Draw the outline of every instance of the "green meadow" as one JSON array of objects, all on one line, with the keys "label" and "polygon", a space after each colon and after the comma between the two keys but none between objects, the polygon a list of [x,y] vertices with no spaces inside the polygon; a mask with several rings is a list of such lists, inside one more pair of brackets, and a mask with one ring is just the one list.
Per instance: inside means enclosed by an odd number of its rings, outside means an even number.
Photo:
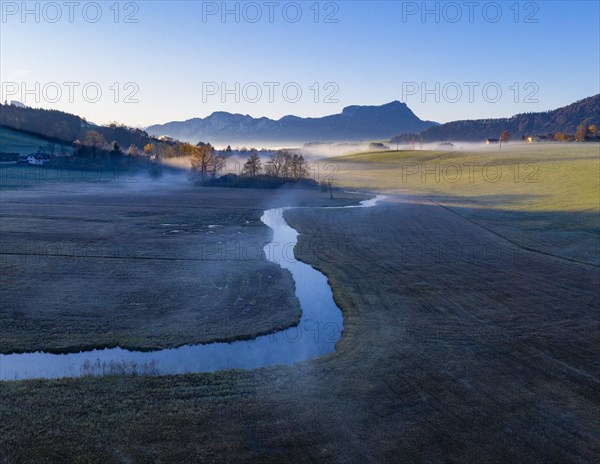
[{"label": "green meadow", "polygon": [[499,146],[447,151],[408,150],[353,154],[329,159],[336,167],[336,184],[346,187],[393,192],[408,195],[419,201],[426,199],[437,202],[527,248],[585,262],[599,264],[598,233],[600,229],[600,144],[516,144],[507,143],[500,150]]},{"label": "green meadow", "polygon": [[[18,153],[21,155],[27,155],[38,150],[40,148],[46,151],[50,151],[50,144],[52,143],[45,139],[19,131],[13,130],[6,127],[0,126],[0,152],[7,153]],[[66,145],[54,144],[54,154],[60,155],[62,151],[69,155],[73,152],[72,147]]]}]

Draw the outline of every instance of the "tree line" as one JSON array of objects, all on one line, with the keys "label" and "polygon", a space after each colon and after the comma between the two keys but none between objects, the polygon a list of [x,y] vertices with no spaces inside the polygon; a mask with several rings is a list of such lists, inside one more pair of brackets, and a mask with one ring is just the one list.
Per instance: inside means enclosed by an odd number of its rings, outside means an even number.
[{"label": "tree line", "polygon": [[[302,155],[293,154],[286,150],[279,150],[268,160],[263,162],[257,150],[251,150],[241,169],[241,176],[254,179],[259,177],[295,181],[309,177],[309,165]],[[188,144],[184,144],[187,150],[191,152],[192,171],[198,175],[202,181],[213,179],[219,175],[225,167],[226,157],[209,144],[201,143],[195,146]]]},{"label": "tree line", "polygon": [[[585,124],[580,124],[577,129],[574,135],[575,140],[580,142],[592,140],[596,140],[598,133],[597,127],[594,123],[586,127]],[[560,132],[555,135],[555,139],[559,140],[569,136]]]},{"label": "tree line", "polygon": [[[95,152],[99,153],[100,149],[110,150],[114,142],[126,147],[132,144],[141,147],[147,143],[156,141],[140,128],[133,128],[122,124],[112,123],[105,126],[99,126],[88,123],[85,118],[55,110],[50,110],[18,107],[13,105],[3,104],[0,108],[0,125],[48,139],[56,143],[73,146],[76,150],[82,146],[87,145],[87,141],[91,138],[95,139],[92,144],[95,148]],[[88,137],[89,131],[96,132]]]}]

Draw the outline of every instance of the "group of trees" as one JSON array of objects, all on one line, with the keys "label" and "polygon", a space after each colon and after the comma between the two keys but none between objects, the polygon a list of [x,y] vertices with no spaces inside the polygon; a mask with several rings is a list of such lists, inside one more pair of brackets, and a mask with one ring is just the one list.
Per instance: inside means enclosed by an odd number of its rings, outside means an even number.
[{"label": "group of trees", "polygon": [[587,126],[584,124],[579,124],[574,134],[570,134],[565,132],[560,131],[555,134],[548,137],[557,141],[561,142],[578,141],[576,142],[594,141],[598,140],[598,133],[597,126],[594,124]]},{"label": "group of trees", "polygon": [[575,140],[582,142],[587,140],[591,140],[595,139],[598,133],[596,124],[592,124],[587,127],[583,124],[580,124],[577,128],[575,135]]},{"label": "group of trees", "polygon": [[[74,143],[77,155],[83,157],[100,158],[114,160],[127,156],[132,157],[142,157],[152,162],[169,157],[190,157],[192,170],[202,182],[214,180],[220,175],[225,168],[227,157],[234,156],[233,151],[229,146],[226,150],[218,151],[211,144],[200,142],[195,145],[186,142],[172,141],[161,141],[154,139],[150,142],[143,145],[141,149],[135,144],[131,144],[124,153],[116,139],[109,143],[102,133],[94,129],[88,129],[84,134],[81,141],[77,139]],[[259,152],[268,158],[264,163],[258,151],[250,150],[241,170],[241,176],[251,180],[260,177],[262,182],[270,182],[275,181],[284,182],[289,180],[294,181],[308,178],[310,173],[308,162],[301,155],[285,150]]]},{"label": "group of trees", "polygon": [[288,150],[279,150],[272,156],[270,160],[266,162],[263,170],[261,158],[256,151],[252,151],[243,167],[242,174],[252,177],[256,177],[262,173],[270,177],[282,179],[286,179],[297,180],[309,177],[309,169],[308,164],[302,155],[294,154],[293,156]]},{"label": "group of trees", "polygon": [[109,144],[100,132],[93,130],[88,130],[85,133],[82,141],[76,140],[73,144],[75,148],[75,154],[80,157],[107,158],[113,159],[124,155],[117,141],[114,140]]},{"label": "group of trees", "polygon": [[212,145],[200,142],[195,146],[185,143],[181,149],[185,152],[191,152],[191,158],[192,170],[199,174],[202,181],[206,180],[208,178],[213,179],[222,171],[225,166],[225,157],[217,152]]},{"label": "group of trees", "polygon": [[[581,124],[577,128],[575,134],[568,134],[568,133],[559,131],[554,134],[551,133],[547,135],[539,136],[534,136],[546,140],[553,140],[562,142],[575,141],[581,142],[598,140],[598,132],[597,127],[594,123],[588,126]],[[500,142],[504,143],[509,141],[510,137],[510,134],[508,130],[503,130],[500,136]],[[523,140],[528,137],[523,136]]]},{"label": "group of trees", "polygon": [[260,175],[263,170],[262,166],[262,162],[260,157],[256,151],[252,151],[249,156],[243,167],[242,174],[243,175],[253,178],[255,178]]},{"label": "group of trees", "polygon": [[[78,145],[82,145],[90,150],[93,158],[96,158],[102,151],[106,151],[109,147],[108,143],[102,134],[94,130],[88,130],[85,134],[82,142],[76,141],[75,144]],[[84,154],[83,150],[79,149],[79,154]]]},{"label": "group of trees", "polygon": [[[193,157],[200,148],[185,142],[169,141],[160,141],[156,139],[145,138],[145,143],[137,144],[131,143],[126,153],[128,156],[144,156],[152,160],[175,157]],[[119,141],[113,139],[112,143],[108,143],[106,138],[100,131],[93,129],[85,131],[81,140],[77,139],[74,143],[78,156],[90,156],[94,158],[105,156],[114,149],[115,144],[119,145]],[[125,154],[119,149],[121,155]],[[201,158],[206,159],[206,154]],[[202,163],[206,168],[206,162]]]},{"label": "group of trees", "polygon": [[[257,151],[253,150],[249,154],[242,167],[241,176],[254,179],[260,176],[283,180],[300,180],[309,176],[309,167],[303,156],[291,153],[285,150],[279,150],[269,160],[264,163]],[[192,171],[198,175],[202,181],[214,179],[225,169],[226,157],[209,144],[200,143],[195,146],[185,143],[180,145],[181,150],[191,156]]]},{"label": "group of trees", "polygon": [[555,134],[554,135],[554,140],[561,142],[575,141],[575,139],[574,135],[559,131]]},{"label": "group of trees", "polygon": [[[171,158],[177,156],[185,156],[180,153],[179,143],[163,142],[154,140],[151,142],[144,144],[142,150],[145,156],[154,160],[166,158]],[[137,146],[133,145],[129,147],[128,153],[133,156],[140,155]]]},{"label": "group of trees", "polygon": [[[235,156],[246,158],[240,175],[247,178],[259,177],[283,180],[299,180],[309,177],[309,167],[303,156],[286,150],[273,151],[265,149],[260,150],[227,146],[225,150],[219,151],[209,144],[201,142],[195,145],[165,137],[154,137],[142,130],[114,122],[103,126],[92,125],[83,118],[59,111],[25,108],[3,104],[0,113],[0,124],[19,130],[29,132],[47,139],[54,154],[56,144],[62,143],[73,148],[77,158],[89,158],[111,160],[127,156],[142,157],[154,162],[159,159],[175,157],[191,157],[192,168],[203,180],[216,178],[224,170],[226,157]],[[128,147],[124,152],[120,147]],[[261,154],[266,161],[261,160]]]}]

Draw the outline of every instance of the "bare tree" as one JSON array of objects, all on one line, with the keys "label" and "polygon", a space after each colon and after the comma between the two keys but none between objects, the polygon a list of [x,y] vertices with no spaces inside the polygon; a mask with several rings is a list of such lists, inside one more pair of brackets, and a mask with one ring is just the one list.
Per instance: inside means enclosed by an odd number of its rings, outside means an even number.
[{"label": "bare tree", "polygon": [[213,179],[224,169],[226,161],[224,156],[220,155],[214,155],[210,167],[211,178],[213,178]]},{"label": "bare tree", "polygon": [[584,124],[580,124],[577,128],[577,130],[575,136],[576,140],[580,142],[581,142],[585,141],[586,133],[587,132],[586,128]]},{"label": "bare tree", "polygon": [[256,151],[252,151],[244,165],[243,169],[242,174],[254,178],[261,173],[262,169],[262,163],[260,157]]},{"label": "bare tree", "polygon": [[291,162],[292,158],[291,154],[287,151],[283,150],[278,150],[269,162],[269,175],[272,175],[274,177],[287,177]]},{"label": "bare tree", "polygon": [[92,130],[88,130],[85,135],[84,141],[84,145],[91,147],[93,156],[95,159],[98,149],[102,149],[106,147],[107,143],[103,136],[99,132]]},{"label": "bare tree", "polygon": [[264,171],[267,176],[273,177],[277,177],[275,171],[272,160],[268,161],[267,161],[264,166]]},{"label": "bare tree", "polygon": [[293,179],[297,180],[308,177],[309,172],[308,168],[308,164],[302,155],[297,155],[295,154],[292,158],[290,164],[290,174]]},{"label": "bare tree", "polygon": [[203,183],[210,168],[213,163],[215,155],[213,147],[209,144],[202,144],[192,148],[192,160],[191,158],[192,169],[201,175]]}]

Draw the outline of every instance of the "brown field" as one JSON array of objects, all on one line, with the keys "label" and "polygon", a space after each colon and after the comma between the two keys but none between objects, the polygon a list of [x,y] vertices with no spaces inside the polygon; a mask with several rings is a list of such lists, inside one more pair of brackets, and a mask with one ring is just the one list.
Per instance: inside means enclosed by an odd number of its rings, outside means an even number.
[{"label": "brown field", "polygon": [[[376,208],[339,210],[301,209],[286,212],[286,217],[301,233],[297,254],[326,273],[344,314],[344,333],[335,354],[287,367],[167,377],[112,377],[0,383],[0,462],[532,462],[594,462],[600,458],[600,435],[596,424],[600,409],[598,346],[600,342],[598,306],[600,271],[597,267],[527,250],[421,196],[397,195]],[[119,209],[117,224],[121,237],[147,235],[160,223],[187,221],[207,213],[186,208],[177,214],[164,207],[181,203],[181,196],[146,193],[144,197],[114,200],[137,207]],[[284,204],[293,198],[271,193],[222,192],[236,217],[250,218],[255,237],[263,239],[267,232],[257,225],[256,205]],[[157,238],[138,253],[176,253],[187,247],[177,238]],[[128,217],[132,211],[148,212],[150,205],[158,205],[160,214]],[[12,234],[16,234],[16,208],[6,216]],[[160,336],[166,341],[178,339],[166,326]],[[294,311],[278,316],[277,323],[295,318]],[[190,235],[195,240],[205,240],[200,227]],[[202,192],[189,194],[193,204],[201,201]],[[289,286],[282,275],[281,299]],[[130,336],[119,322],[113,330]],[[264,313],[262,328],[274,323]],[[92,216],[100,218],[106,209],[98,207]],[[90,229],[104,238],[102,225]],[[36,230],[48,221],[36,218]],[[3,312],[15,302],[3,300]],[[152,339],[143,330],[138,337]]]},{"label": "brown field", "polygon": [[264,258],[263,247],[270,239],[269,229],[259,220],[263,210],[273,204],[330,204],[330,199],[321,192],[287,193],[276,199],[267,191],[242,189],[186,188],[155,194],[88,185],[76,187],[72,185],[58,189],[45,187],[27,191],[4,192],[2,197],[1,232],[2,285],[0,323],[2,330],[0,353],[33,351],[70,352],[115,346],[146,350],[190,344],[251,338],[296,324],[301,316],[291,276]]}]

